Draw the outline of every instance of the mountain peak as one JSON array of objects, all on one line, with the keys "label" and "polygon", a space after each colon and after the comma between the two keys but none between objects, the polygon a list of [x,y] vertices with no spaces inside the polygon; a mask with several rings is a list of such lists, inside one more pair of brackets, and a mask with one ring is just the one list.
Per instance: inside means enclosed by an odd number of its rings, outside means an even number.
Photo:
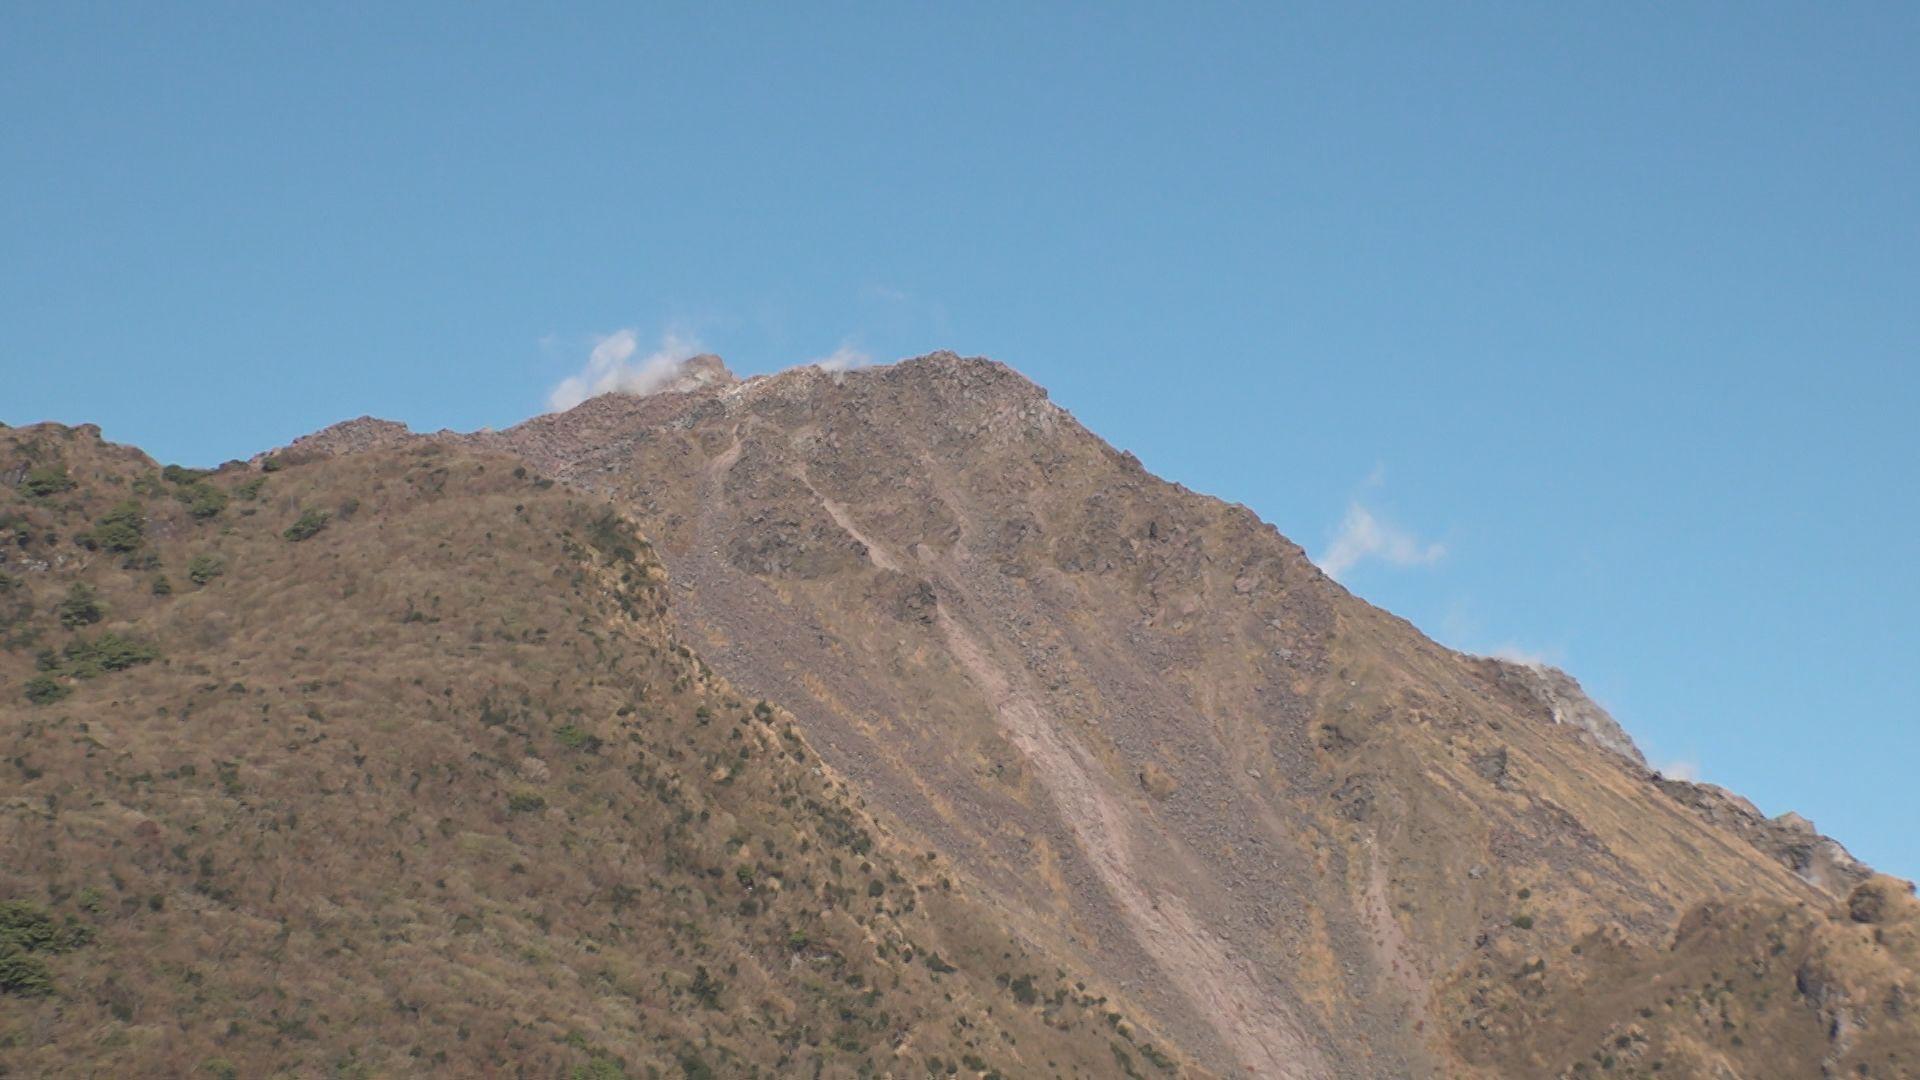
[{"label": "mountain peak", "polygon": [[383,448],[413,438],[414,434],[406,423],[364,415],[353,419],[338,422],[313,433],[296,438],[284,449],[287,453],[331,456]]},{"label": "mountain peak", "polygon": [[732,385],[740,381],[726,365],[721,357],[715,354],[704,353],[689,358],[682,363],[676,376],[656,392],[680,391],[710,385]]}]

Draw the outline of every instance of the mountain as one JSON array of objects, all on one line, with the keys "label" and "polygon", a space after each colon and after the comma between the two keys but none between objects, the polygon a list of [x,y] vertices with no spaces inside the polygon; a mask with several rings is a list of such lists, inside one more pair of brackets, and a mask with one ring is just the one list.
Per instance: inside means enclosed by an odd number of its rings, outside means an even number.
[{"label": "mountain", "polygon": [[[317,1063],[389,1071],[714,1070],[717,1075],[1719,1076],[1906,1076],[1920,1073],[1920,903],[1793,814],[1770,820],[1735,794],[1651,772],[1625,733],[1562,672],[1454,653],[1348,593],[1253,513],[1154,478],[1001,364],[938,353],[888,367],[737,379],[706,357],[648,397],[607,395],[501,432],[416,434],[381,420],[351,421],[209,476],[165,473],[85,429],[20,429],[7,435],[9,622],[7,754],[25,776],[0,887],[74,948],[15,949],[53,984],[1,1037],[0,1059],[35,1073],[166,1055],[296,1072]],[[104,629],[154,658],[87,677]],[[100,623],[59,625],[75,582],[105,599]],[[225,560],[226,572],[186,588],[180,568],[200,553]],[[140,544],[109,555],[115,524],[135,520]],[[195,966],[176,935],[228,950]]]}]

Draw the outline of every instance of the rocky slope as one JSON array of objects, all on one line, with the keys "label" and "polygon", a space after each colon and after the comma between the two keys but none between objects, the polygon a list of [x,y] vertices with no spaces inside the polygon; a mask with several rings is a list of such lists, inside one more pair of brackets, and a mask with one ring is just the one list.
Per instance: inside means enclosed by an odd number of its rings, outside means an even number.
[{"label": "rocky slope", "polygon": [[1085,430],[1028,381],[993,362],[942,356],[837,375],[813,369],[638,399],[610,397],[479,440],[628,507],[660,547],[683,631],[740,684],[782,701],[877,807],[955,859],[982,891],[1009,905],[1023,934],[1131,984],[1155,1019],[1213,1069],[1262,1076],[1454,1075],[1469,1062],[1508,1074],[1569,1069],[1593,1048],[1542,1046],[1491,1059],[1474,1034],[1492,1024],[1473,989],[1488,958],[1562,948],[1602,931],[1640,948],[1663,948],[1689,914],[1729,899],[1825,912],[1865,875],[1835,844],[1769,821],[1718,789],[1658,779],[1572,680],[1450,653],[1326,579],[1292,543],[1246,511],[1159,481]]},{"label": "rocky slope", "polygon": [[[1189,1073],[1273,1077],[1653,1075],[1910,1075],[1920,1068],[1911,890],[1864,868],[1792,815],[1770,821],[1738,796],[1653,774],[1618,727],[1564,674],[1465,656],[1353,597],[1246,510],[1152,478],[1003,365],[941,354],[884,368],[735,379],[703,357],[666,391],[644,397],[606,396],[503,432],[415,436],[397,425],[361,419],[257,460],[253,468],[318,475],[422,454],[486,464],[492,478],[514,477],[514,512],[460,508],[470,534],[520,517],[520,491],[612,507],[646,545],[649,639],[687,661],[725,703],[766,700],[819,760],[874,837],[898,837],[902,877],[917,883],[907,921],[935,898],[955,906],[900,932],[973,941],[968,1022],[1010,1025],[997,1045],[1052,1039],[1046,1055],[952,1067],[966,1075]],[[462,675],[448,689],[514,678],[559,692],[586,671],[586,683],[613,688],[642,676],[605,668],[607,645],[532,659],[439,646]],[[943,1075],[898,1046],[975,1030],[944,1014],[930,983],[902,991],[921,1010],[890,1057],[827,1059],[892,1075]],[[583,570],[529,556],[485,588],[508,603],[545,603]],[[543,866],[597,859],[608,835],[538,852]],[[753,926],[727,928],[708,955],[760,955]],[[730,1042],[730,1060],[767,1066],[793,1044]],[[489,616],[467,615],[464,644],[477,651],[498,633]],[[666,1038],[693,1046],[714,1018],[695,1012]],[[446,596],[484,547],[448,553]],[[1100,1045],[1078,1019],[1114,1007],[1114,1026]],[[368,540],[362,589],[388,577]],[[649,745],[650,754],[711,729],[695,723]],[[718,886],[694,877],[684,887],[716,911]],[[767,829],[787,823],[793,804],[760,805]],[[612,1032],[591,1046],[668,1046]],[[582,717],[601,714],[612,698],[564,705]],[[662,670],[648,684],[678,687],[689,668]],[[961,1048],[944,1041],[932,1055],[943,1069]],[[336,618],[357,626],[372,612],[341,607]]]}]

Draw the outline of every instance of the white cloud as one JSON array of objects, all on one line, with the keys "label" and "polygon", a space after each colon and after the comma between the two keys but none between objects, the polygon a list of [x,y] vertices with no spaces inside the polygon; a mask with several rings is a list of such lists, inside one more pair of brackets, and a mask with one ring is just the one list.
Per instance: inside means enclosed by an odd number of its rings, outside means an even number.
[{"label": "white cloud", "polygon": [[1697,763],[1686,760],[1678,760],[1656,765],[1656,771],[1664,778],[1698,783],[1701,779],[1700,767]]},{"label": "white cloud", "polygon": [[1428,566],[1445,556],[1446,548],[1440,543],[1423,541],[1381,520],[1358,501],[1350,505],[1338,533],[1323,555],[1316,561],[1329,576],[1338,579],[1363,561],[1375,559],[1396,567]]},{"label": "white cloud", "polygon": [[700,342],[675,330],[665,333],[654,350],[645,356],[635,360],[639,347],[636,331],[627,327],[597,339],[582,371],[564,379],[550,391],[548,404],[553,411],[563,411],[601,394],[616,392],[642,396],[659,389],[672,379],[684,362],[701,351]]},{"label": "white cloud", "polygon": [[827,356],[807,361],[810,365],[819,367],[827,372],[839,372],[872,364],[872,356],[849,343],[843,342],[835,351]]},{"label": "white cloud", "polygon": [[1561,667],[1563,663],[1555,656],[1543,651],[1531,649],[1509,641],[1484,654],[1500,660],[1534,668]]}]

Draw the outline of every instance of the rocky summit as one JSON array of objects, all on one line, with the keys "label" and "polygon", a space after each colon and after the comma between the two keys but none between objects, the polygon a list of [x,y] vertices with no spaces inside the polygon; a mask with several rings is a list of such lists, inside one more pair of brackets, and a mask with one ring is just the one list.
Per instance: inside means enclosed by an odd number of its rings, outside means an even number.
[{"label": "rocky summit", "polygon": [[0,753],[12,771],[0,804],[0,1075],[767,1077],[1899,1077],[1920,1075],[1920,907],[1909,884],[1875,873],[1795,814],[1770,819],[1734,793],[1656,774],[1624,731],[1562,671],[1453,652],[1349,593],[1252,512],[1153,477],[1001,363],[941,353],[889,366],[739,378],[702,356],[645,396],[608,394],[499,432],[421,434],[365,417],[214,471],[165,468],[83,426],[0,430]]}]

